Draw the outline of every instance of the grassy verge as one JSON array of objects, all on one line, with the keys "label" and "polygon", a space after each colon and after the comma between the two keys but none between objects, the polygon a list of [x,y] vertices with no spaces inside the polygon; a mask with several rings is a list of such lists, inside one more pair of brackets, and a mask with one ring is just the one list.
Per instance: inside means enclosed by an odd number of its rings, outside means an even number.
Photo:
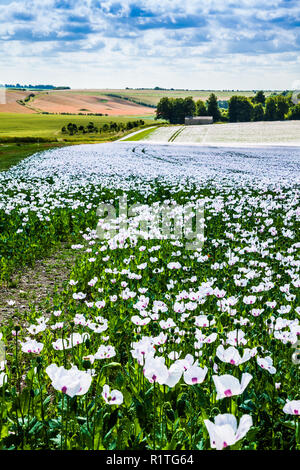
[{"label": "grassy verge", "polygon": [[17,164],[23,159],[37,152],[47,150],[51,148],[61,147],[69,144],[58,142],[46,142],[44,143],[10,143],[0,144],[0,171],[4,171],[8,169],[12,166]]},{"label": "grassy verge", "polygon": [[147,129],[134,135],[127,137],[129,138],[123,139],[126,141],[137,141],[142,140],[147,137],[158,128],[156,126],[155,128]]},{"label": "grassy verge", "polygon": [[4,143],[0,143],[0,172],[8,170],[11,167],[17,164],[22,160],[36,153],[48,150],[54,148],[59,148],[67,146],[84,144],[97,143],[103,143],[116,140],[119,136],[105,136],[102,140],[96,137],[88,139],[82,140],[74,138],[74,139],[69,138],[62,141],[52,142],[32,143],[20,142]]}]

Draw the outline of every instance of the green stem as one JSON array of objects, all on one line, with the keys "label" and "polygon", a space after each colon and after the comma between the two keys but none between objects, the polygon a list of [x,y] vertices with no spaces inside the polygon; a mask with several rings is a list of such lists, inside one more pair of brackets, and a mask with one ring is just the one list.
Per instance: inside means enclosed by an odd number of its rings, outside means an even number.
[{"label": "green stem", "polygon": [[156,428],[155,423],[156,419],[156,413],[155,392],[155,388],[156,382],[154,381],[153,399],[153,435],[154,433],[153,440],[153,446],[155,451],[156,449],[155,434]]}]

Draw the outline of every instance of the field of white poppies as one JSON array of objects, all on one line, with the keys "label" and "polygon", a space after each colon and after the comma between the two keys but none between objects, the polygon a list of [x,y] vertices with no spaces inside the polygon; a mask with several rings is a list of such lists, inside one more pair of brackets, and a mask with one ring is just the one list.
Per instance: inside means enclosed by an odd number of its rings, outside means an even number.
[{"label": "field of white poppies", "polygon": [[[299,202],[300,148],[241,149],[156,145],[132,142],[81,146],[53,150],[32,156],[8,171],[0,173],[0,280],[4,286],[17,269],[25,269],[62,240],[74,239],[73,249],[78,253],[67,287],[53,296],[51,308],[44,315],[34,305],[18,323],[11,319],[0,324],[0,449],[169,450],[247,449],[256,450],[300,449],[299,333],[299,276]],[[128,205],[145,204],[144,217],[151,228],[154,223],[152,217],[162,205],[175,208],[186,207],[196,212],[200,200],[205,210],[200,222],[202,248],[187,249],[194,223],[178,237],[147,236],[142,216],[126,229],[118,209],[116,221],[105,224],[119,229],[106,239],[99,238],[97,209],[101,203],[117,206],[118,198],[126,194]]]},{"label": "field of white poppies", "polygon": [[176,144],[188,145],[194,143],[205,145],[226,146],[234,145],[238,146],[255,145],[292,145],[299,146],[300,142],[300,121],[247,122],[231,123],[212,125],[167,126],[157,128],[145,136],[140,136],[145,142],[162,143],[172,142]]}]

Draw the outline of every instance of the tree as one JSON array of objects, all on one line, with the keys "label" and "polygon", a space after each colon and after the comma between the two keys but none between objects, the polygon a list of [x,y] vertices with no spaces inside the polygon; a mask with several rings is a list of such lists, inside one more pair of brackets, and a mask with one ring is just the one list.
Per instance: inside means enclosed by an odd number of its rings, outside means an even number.
[{"label": "tree", "polygon": [[220,119],[223,122],[228,122],[229,120],[228,114],[228,110],[223,108],[220,109],[221,114]]},{"label": "tree", "polygon": [[156,119],[163,119],[167,120],[172,124],[183,124],[186,116],[192,116],[195,114],[196,106],[194,101],[192,97],[180,98],[171,98],[163,97],[159,102],[157,106],[156,113]]},{"label": "tree", "polygon": [[93,122],[89,122],[89,124],[87,126],[87,130],[90,134],[91,133],[95,131],[94,123]]},{"label": "tree", "polygon": [[115,131],[117,131],[118,126],[116,122],[110,122],[110,130]]},{"label": "tree", "polygon": [[77,125],[72,123],[70,123],[67,125],[67,129],[70,135],[76,134],[78,132]]},{"label": "tree", "polygon": [[288,99],[284,96],[282,95],[278,95],[276,98],[276,103],[277,119],[279,120],[283,120],[288,112],[289,110],[289,104]]},{"label": "tree", "polygon": [[256,104],[262,103],[260,104],[264,105],[265,104],[266,98],[263,91],[258,91],[254,97],[252,98],[252,102]]},{"label": "tree", "polygon": [[207,110],[205,104],[202,100],[199,99],[195,104],[196,104],[196,115],[199,116],[206,116],[207,114]]},{"label": "tree", "polygon": [[134,127],[132,122],[130,121],[129,120],[126,124],[126,129],[129,130],[133,128]]},{"label": "tree", "polygon": [[298,104],[290,108],[288,115],[288,119],[293,120],[300,120],[300,104]]},{"label": "tree", "polygon": [[270,121],[275,121],[277,118],[277,113],[276,98],[273,96],[269,96],[266,101],[265,116],[265,120]]},{"label": "tree", "polygon": [[247,122],[251,121],[252,117],[253,107],[250,101],[247,97],[234,95],[230,98],[229,103],[229,107],[228,112],[230,122]]},{"label": "tree", "polygon": [[183,98],[178,98],[171,100],[172,102],[172,110],[170,123],[173,124],[179,124],[184,123],[185,113],[184,102]]},{"label": "tree", "polygon": [[164,120],[170,121],[172,116],[172,108],[173,108],[171,100],[167,97],[163,97],[159,102],[156,109],[156,119],[166,119]]},{"label": "tree", "polygon": [[252,120],[255,121],[263,121],[264,119],[264,109],[262,103],[257,103],[259,104],[254,105],[253,109]]},{"label": "tree", "polygon": [[[187,117],[188,116],[194,116],[196,111],[196,106],[195,102],[191,96],[184,98],[183,103],[182,102],[183,108],[184,118]],[[183,119],[183,122],[181,123],[184,123],[184,119]]]},{"label": "tree", "polygon": [[214,121],[219,121],[221,116],[221,114],[218,105],[217,96],[213,93],[211,93],[207,101],[206,100],[207,108],[207,115],[213,117]]}]

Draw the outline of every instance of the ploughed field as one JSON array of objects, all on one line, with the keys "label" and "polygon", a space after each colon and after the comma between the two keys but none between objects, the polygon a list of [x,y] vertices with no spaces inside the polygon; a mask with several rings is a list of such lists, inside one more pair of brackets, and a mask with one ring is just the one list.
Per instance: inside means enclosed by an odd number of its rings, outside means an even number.
[{"label": "ploughed field", "polygon": [[154,113],[153,109],[116,97],[107,96],[98,92],[84,92],[79,90],[77,91],[44,92],[38,94],[33,103],[33,106],[37,109],[44,112],[61,113],[80,113],[84,114],[89,113],[99,113],[106,114],[110,116],[123,115],[134,115],[138,116],[149,115],[153,115]]},{"label": "ploughed field", "polygon": [[149,106],[147,100],[144,104],[135,101],[125,95],[110,93],[106,93],[105,90],[88,90],[36,91],[9,90],[4,90],[4,99],[0,99],[0,113],[23,113],[78,114],[101,114],[109,116],[145,116],[154,115],[154,109]]},{"label": "ploughed field", "polygon": [[[30,93],[29,91],[16,90],[14,91],[4,91],[0,89],[0,92],[2,92],[2,98],[0,101],[0,113],[25,113],[27,114],[34,113],[34,111],[20,104],[20,102],[27,98]],[[3,100],[3,92],[5,95]]]},{"label": "ploughed field", "polygon": [[[221,449],[300,449],[299,420],[300,410],[298,340],[300,332],[299,280],[299,148],[212,148],[127,142],[56,149],[32,156],[10,170],[0,174],[0,265],[2,282],[7,283],[14,272],[41,257],[61,240],[73,238],[76,257],[67,288],[53,295],[51,306],[43,316],[35,304],[17,321],[3,321],[0,328],[2,358],[0,362],[0,448],[5,449]],[[144,204],[139,216],[134,214],[132,204]],[[124,208],[125,201],[130,211],[127,226]],[[173,217],[178,231],[172,231]],[[162,213],[162,226],[157,225]]]}]

